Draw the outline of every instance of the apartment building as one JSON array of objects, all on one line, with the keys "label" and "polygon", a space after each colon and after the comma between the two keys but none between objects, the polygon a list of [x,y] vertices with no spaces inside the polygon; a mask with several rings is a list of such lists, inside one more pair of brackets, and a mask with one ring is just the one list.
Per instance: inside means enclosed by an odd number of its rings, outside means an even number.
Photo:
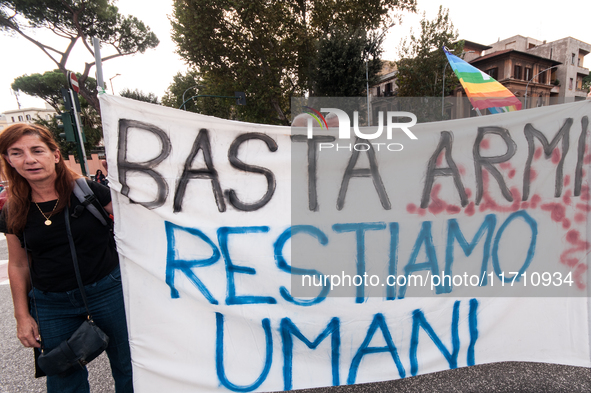
[{"label": "apartment building", "polygon": [[536,40],[530,37],[525,37],[518,35],[497,42],[491,45],[492,49],[485,51],[485,55],[495,52],[511,49],[542,57],[557,62],[556,66],[552,68],[550,78],[557,88],[553,88],[552,97],[558,98],[557,102],[571,102],[585,99],[587,94],[587,90],[582,88],[583,82],[583,78],[589,75],[589,69],[584,67],[584,57],[591,52],[591,44],[569,37],[550,42]]},{"label": "apartment building", "polygon": [[45,108],[23,108],[15,110],[11,110],[3,112],[3,114],[6,118],[6,125],[9,126],[16,123],[32,123],[38,118],[49,120],[57,114],[55,110],[48,104],[45,104]]}]

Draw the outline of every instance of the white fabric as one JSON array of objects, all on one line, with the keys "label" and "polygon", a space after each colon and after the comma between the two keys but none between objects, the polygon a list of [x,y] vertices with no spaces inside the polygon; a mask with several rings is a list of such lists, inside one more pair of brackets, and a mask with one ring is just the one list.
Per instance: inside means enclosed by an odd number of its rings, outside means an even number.
[{"label": "white fabric", "polygon": [[[291,168],[291,154],[307,155],[305,142],[292,147],[289,128],[228,121],[113,96],[100,95],[110,185],[113,196],[116,237],[121,259],[134,371],[134,384],[137,393],[156,392],[272,391],[396,379],[475,364],[504,361],[532,361],[591,367],[588,268],[589,237],[587,227],[589,158],[586,151],[581,195],[574,196],[578,142],[584,116],[591,117],[591,101],[454,121],[416,125],[411,129],[419,139],[411,142],[400,130],[396,141],[404,145],[402,152],[379,153],[381,175],[392,206],[388,211],[381,206],[370,179],[352,179],[344,210],[368,193],[366,222],[398,223],[400,227],[398,273],[403,274],[423,222],[431,221],[434,246],[440,271],[444,270],[448,221],[455,218],[469,243],[488,213],[496,215],[496,232],[514,211],[525,211],[537,224],[538,234],[531,266],[543,266],[546,271],[570,275],[579,285],[571,285],[570,297],[465,296],[457,286],[445,298],[426,288],[425,297],[412,296],[420,291],[408,286],[405,297],[387,301],[385,294],[356,303],[355,296],[331,297],[310,306],[295,305],[280,294],[280,287],[290,288],[291,275],[278,267],[273,244],[291,224],[292,172],[306,181],[305,167]],[[152,169],[169,185],[164,204],[151,210],[121,194],[120,119],[136,120],[160,128],[170,141],[170,153]],[[240,201],[254,203],[268,190],[264,175],[238,170],[229,163],[228,152],[233,141],[241,134],[253,132],[270,136],[279,146],[274,153],[260,140],[251,140],[239,146],[238,157],[242,162],[269,169],[275,175],[276,189],[269,203],[257,210],[245,212],[234,208],[224,194],[226,210],[220,213],[209,179],[189,179],[181,210],[173,213],[173,200],[187,160],[199,132],[208,129],[213,161],[223,191],[234,189]],[[475,207],[476,187],[473,147],[478,127],[495,126],[507,129],[517,146],[516,154],[507,164],[495,164],[518,202],[507,202],[491,175],[481,204]],[[520,202],[528,146],[523,129],[528,122],[551,140],[568,118],[574,119],[570,131],[570,145],[564,164],[564,186],[559,197],[554,197],[557,157],[547,159],[536,152],[528,201]],[[420,210],[429,161],[440,140],[442,130],[453,133],[453,155],[471,204],[462,207],[452,177],[436,177],[428,208]],[[520,268],[533,235],[523,220],[515,220],[499,241],[498,258],[510,271]],[[229,263],[224,252],[210,266],[195,266],[190,269],[218,304],[212,304],[184,271],[171,269],[171,260],[205,260],[221,248],[220,227],[269,227],[228,236]],[[346,160],[326,162],[320,154],[318,174],[323,179],[318,188],[320,210],[334,210]],[[164,146],[154,133],[132,127],[127,135],[126,163],[144,163],[158,156]],[[157,186],[153,178],[140,171],[127,171],[128,196],[138,203],[156,200]],[[454,274],[480,272],[483,239],[469,257],[455,244]],[[507,148],[497,135],[481,143],[481,151],[489,156],[505,154]],[[312,350],[294,333],[293,325],[312,343],[331,323],[337,328]],[[355,237],[349,233],[351,248],[338,255],[346,263],[355,264]],[[271,303],[227,304],[228,299],[244,300],[246,296],[275,300]],[[315,219],[304,198],[295,202],[305,207],[299,223]],[[453,308],[457,306],[457,355],[453,354]],[[206,168],[202,150],[188,166],[193,169]],[[167,281],[167,265],[174,274],[173,284],[179,297],[174,299]],[[196,229],[212,240],[212,246],[180,227]],[[367,256],[374,261],[387,260],[388,247]],[[329,229],[333,222],[323,230],[330,240],[342,235]],[[426,260],[426,246],[421,248],[416,264]],[[165,221],[176,227],[167,237]],[[439,168],[449,167],[445,158],[435,165]],[[254,275],[239,270],[246,266],[255,269]],[[289,264],[290,257],[288,245],[283,250]],[[368,335],[373,320],[376,334]],[[491,276],[496,286],[501,280]],[[339,342],[331,341],[338,332]]]}]

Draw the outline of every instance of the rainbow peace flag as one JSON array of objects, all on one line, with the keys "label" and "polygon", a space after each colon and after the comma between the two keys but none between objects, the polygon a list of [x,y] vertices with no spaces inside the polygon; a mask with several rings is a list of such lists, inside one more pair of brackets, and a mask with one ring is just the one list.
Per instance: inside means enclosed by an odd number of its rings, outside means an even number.
[{"label": "rainbow peace flag", "polygon": [[449,63],[459,79],[472,105],[476,109],[484,109],[488,108],[491,113],[500,113],[520,110],[522,106],[521,102],[505,87],[490,76],[449,52],[447,48],[443,47]]}]

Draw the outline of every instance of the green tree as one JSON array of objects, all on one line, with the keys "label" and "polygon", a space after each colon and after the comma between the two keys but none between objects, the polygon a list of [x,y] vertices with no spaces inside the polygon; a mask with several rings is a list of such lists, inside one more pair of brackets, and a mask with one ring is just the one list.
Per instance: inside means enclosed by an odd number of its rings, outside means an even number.
[{"label": "green tree", "polygon": [[[25,75],[15,78],[11,86],[13,90],[21,92],[30,96],[37,97],[42,99],[58,112],[63,105],[63,101],[60,89],[68,87],[66,76],[58,69],[51,71],[47,71],[42,74],[37,73],[29,75]],[[89,91],[96,95],[96,80],[91,77],[87,77],[83,85]],[[80,78],[80,74],[76,73],[77,77]],[[88,102],[82,98],[83,102]]]},{"label": "green tree", "polygon": [[222,92],[244,91],[247,96],[247,105],[236,109],[242,120],[276,124],[289,124],[287,116],[291,96],[300,95],[311,91],[311,62],[315,56],[316,42],[330,32],[346,28],[352,31],[377,29],[389,26],[395,17],[394,12],[400,10],[415,10],[415,0],[376,0],[371,2],[356,0],[294,0],[288,1],[250,0],[176,0],[171,20],[174,40],[178,46],[178,53]]},{"label": "green tree", "polygon": [[[158,39],[143,22],[132,16],[122,16],[111,0],[0,0],[0,31],[20,35],[36,46],[52,60],[63,74],[67,73],[67,62],[72,51],[78,42],[82,43],[94,60],[94,52],[91,41],[92,37],[100,38],[102,44],[112,49],[112,53],[103,57],[103,61],[122,56],[143,52],[158,45]],[[95,110],[100,111],[99,103],[96,90],[90,90],[85,83],[88,78],[90,69],[96,64],[92,61],[86,63],[80,78],[80,93]],[[43,34],[33,35],[28,29],[48,31],[68,41],[66,47],[60,50],[38,39]]]},{"label": "green tree", "polygon": [[591,87],[591,73],[583,78],[583,83],[582,88],[585,89],[590,89]]},{"label": "green tree", "polygon": [[[232,119],[238,119],[235,106],[235,101],[231,99],[223,99],[212,97],[201,97],[193,98],[196,96],[210,95],[229,96],[233,96],[234,92],[225,91],[219,86],[215,85],[213,81],[202,75],[195,70],[190,70],[183,74],[179,72],[173,77],[173,81],[162,98],[162,104],[166,106],[221,118]],[[185,105],[181,107],[184,101]]]},{"label": "green tree", "polygon": [[[80,117],[85,137],[87,141],[84,145],[87,152],[95,150],[102,138],[102,127],[100,119],[97,112],[90,106],[86,105],[86,107],[82,107]],[[59,128],[57,118],[54,117],[49,120],[38,118],[34,120],[35,124],[41,125],[47,128],[53,133],[54,139],[58,142],[62,155],[67,158],[70,154],[79,159],[74,143],[65,141],[59,134],[63,132],[63,129]]]},{"label": "green tree", "polygon": [[459,83],[451,68],[446,66],[447,59],[442,49],[444,45],[458,56],[463,52],[463,41],[458,41],[458,33],[449,17],[449,11],[440,6],[438,14],[434,20],[430,21],[424,16],[420,23],[421,27],[420,35],[411,34],[409,38],[402,41],[398,50],[400,59],[397,63],[397,84],[398,90],[396,94],[400,97],[436,97],[442,95],[443,72],[446,67],[446,80],[445,95],[450,94]]},{"label": "green tree", "polygon": [[138,89],[133,90],[126,88],[120,92],[120,96],[140,101],[156,104],[160,104],[157,96],[153,93],[145,93]]},{"label": "green tree", "polygon": [[[367,78],[370,85],[377,83],[377,76],[382,67],[380,58],[382,51],[381,45],[383,40],[383,35],[361,31],[337,30],[328,36],[319,40],[317,53],[311,64],[312,95],[319,97],[358,97],[363,95],[367,87]],[[368,79],[366,76],[366,62]]]},{"label": "green tree", "polygon": [[[42,99],[54,108],[57,112],[61,112],[65,111],[63,100],[61,93],[61,88],[67,87],[66,77],[58,69],[40,74],[24,75],[16,78],[11,86],[13,90],[22,92],[28,95]],[[80,117],[87,141],[85,145],[86,150],[93,150],[102,138],[102,124],[98,113],[83,97],[79,97],[81,110]],[[54,118],[50,120],[40,119],[36,119],[35,123],[45,126],[53,132],[63,154],[67,157],[67,153],[76,155],[74,145],[62,139],[59,135],[63,131],[58,128],[57,119]],[[96,91],[96,79],[89,77],[85,80],[86,88],[90,91]]]}]

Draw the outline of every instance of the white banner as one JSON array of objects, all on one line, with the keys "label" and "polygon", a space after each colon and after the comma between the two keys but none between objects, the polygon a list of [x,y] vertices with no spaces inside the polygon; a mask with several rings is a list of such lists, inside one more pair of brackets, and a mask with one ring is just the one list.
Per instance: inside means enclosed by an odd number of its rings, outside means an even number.
[{"label": "white banner", "polygon": [[[136,392],[273,391],[389,380],[455,368],[500,361],[532,361],[591,367],[588,253],[591,241],[587,230],[590,202],[588,136],[591,101],[461,120],[413,125],[414,140],[399,129],[382,145],[351,139],[308,139],[307,129],[293,130],[289,128],[228,121],[102,94],[101,111],[115,215],[116,237],[121,259]],[[337,135],[334,131],[314,128],[313,135]],[[306,251],[319,259],[294,261]]]}]

